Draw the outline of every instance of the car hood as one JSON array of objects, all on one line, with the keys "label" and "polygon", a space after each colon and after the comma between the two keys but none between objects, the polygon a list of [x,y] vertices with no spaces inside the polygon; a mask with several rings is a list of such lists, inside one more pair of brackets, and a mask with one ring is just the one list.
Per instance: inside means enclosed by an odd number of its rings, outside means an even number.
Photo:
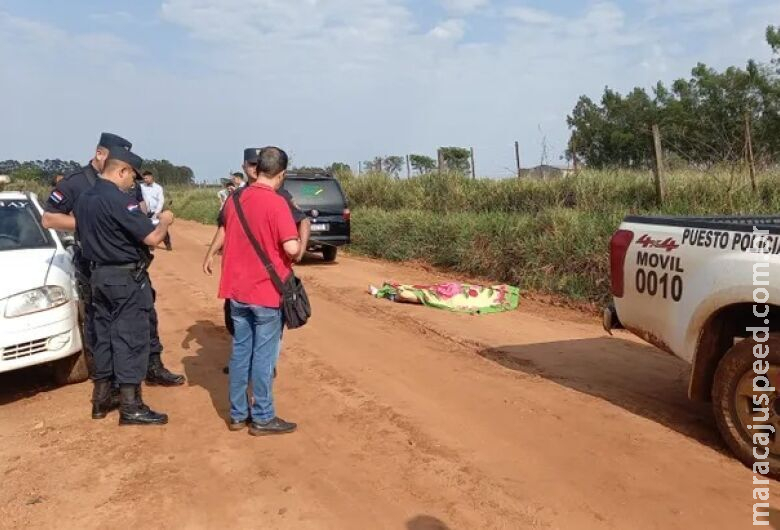
[{"label": "car hood", "polygon": [[0,252],[0,299],[45,285],[62,285],[64,277],[67,273],[65,269],[68,265],[65,261],[68,255],[64,253],[59,253],[53,248],[14,250]]}]

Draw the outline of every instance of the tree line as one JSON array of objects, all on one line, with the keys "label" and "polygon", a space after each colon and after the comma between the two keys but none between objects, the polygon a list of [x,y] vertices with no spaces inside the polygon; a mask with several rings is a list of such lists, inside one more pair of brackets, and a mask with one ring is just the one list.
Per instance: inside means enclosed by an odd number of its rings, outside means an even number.
[{"label": "tree line", "polygon": [[[65,161],[58,159],[45,159],[47,160],[24,161],[10,160],[0,161],[0,174],[8,175],[13,181],[33,181],[45,184],[50,183],[55,175],[67,175],[80,169],[82,164],[75,161]],[[159,183],[163,185],[173,185],[192,184],[194,177],[192,169],[185,165],[176,165],[167,160],[160,160],[148,159],[143,162],[143,169],[151,171]]]},{"label": "tree line", "polygon": [[670,162],[705,169],[724,163],[735,164],[744,160],[749,145],[758,165],[767,166],[780,163],[780,36],[780,29],[770,26],[766,33],[766,39],[774,54],[771,64],[762,64],[750,59],[745,68],[732,67],[720,72],[701,63],[694,67],[690,79],[677,79],[668,87],[659,81],[649,94],[644,88],[637,88],[624,95],[607,87],[599,103],[584,95],[580,97],[567,121],[572,133],[566,156],[595,168],[615,167],[648,168],[653,162],[651,127],[657,124],[661,132],[664,150]]},{"label": "tree line", "polygon": [[[408,169],[415,174],[419,175],[438,171],[440,163],[442,170],[467,174],[471,169],[471,149],[459,147],[443,147],[438,150],[437,159],[423,154],[410,154],[406,156],[396,155],[377,156],[373,160],[363,161],[359,163],[358,173],[386,173],[397,178],[405,171],[408,157]],[[349,164],[342,162],[335,162],[325,168],[315,167],[295,167],[294,171],[309,172],[326,172],[339,176],[345,176],[354,174],[353,170]]]}]

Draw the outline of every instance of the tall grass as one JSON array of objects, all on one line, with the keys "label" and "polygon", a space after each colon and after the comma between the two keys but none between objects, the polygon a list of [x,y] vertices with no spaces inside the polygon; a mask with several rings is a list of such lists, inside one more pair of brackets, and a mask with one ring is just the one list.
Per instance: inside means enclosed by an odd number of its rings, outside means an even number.
[{"label": "tall grass", "polygon": [[[470,179],[452,174],[432,174],[401,181],[380,173],[341,179],[353,211],[353,252],[396,261],[421,260],[460,274],[484,277],[517,285],[525,289],[555,294],[582,301],[602,302],[608,298],[608,240],[624,216],[630,214],[699,215],[767,214],[780,212],[780,171],[760,174],[757,192],[753,191],[744,175],[726,172],[674,172],[666,178],[667,198],[662,208],[657,207],[653,183],[650,173],[618,171],[585,171],[576,176],[547,181]],[[168,188],[176,216],[206,223],[215,223],[218,210],[217,188]]]}]

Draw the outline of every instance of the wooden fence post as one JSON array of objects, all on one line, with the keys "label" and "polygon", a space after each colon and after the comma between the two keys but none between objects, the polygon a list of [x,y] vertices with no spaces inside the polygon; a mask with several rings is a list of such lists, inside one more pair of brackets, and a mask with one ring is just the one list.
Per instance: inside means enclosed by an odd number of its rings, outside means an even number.
[{"label": "wooden fence post", "polygon": [[407,154],[406,157],[407,174],[407,178],[408,180],[411,176],[410,156],[410,155]]},{"label": "wooden fence post", "polygon": [[443,169],[443,160],[442,151],[440,147],[437,151],[437,155],[438,163],[437,161],[438,167],[438,173],[441,174]]},{"label": "wooden fence post", "polygon": [[750,114],[746,112],[745,115],[745,127],[746,149],[746,155],[752,189],[755,193],[757,189],[756,174],[755,164],[752,141],[752,131]]},{"label": "wooden fence post", "polygon": [[476,180],[475,163],[474,150],[472,146],[470,149],[471,165],[472,178]]},{"label": "wooden fence post", "polygon": [[661,137],[660,130],[657,124],[653,124],[652,127],[653,140],[655,159],[655,165],[654,172],[657,203],[660,208],[663,204],[665,197],[664,174],[664,163]]},{"label": "wooden fence post", "polygon": [[519,141],[515,141],[515,148],[516,168],[516,172],[517,178],[520,178],[521,176],[520,153],[519,150]]}]

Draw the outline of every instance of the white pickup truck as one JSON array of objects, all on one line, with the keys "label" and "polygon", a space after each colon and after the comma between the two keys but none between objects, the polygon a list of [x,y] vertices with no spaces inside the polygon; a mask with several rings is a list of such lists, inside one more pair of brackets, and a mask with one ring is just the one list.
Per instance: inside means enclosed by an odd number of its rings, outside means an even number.
[{"label": "white pickup truck", "polygon": [[[671,218],[630,216],[626,218],[612,238],[610,245],[611,286],[614,304],[604,311],[604,329],[625,328],[652,344],[690,363],[692,367],[688,392],[691,399],[711,402],[718,427],[727,444],[740,460],[751,466],[764,449],[755,445],[754,433],[763,432],[769,434],[767,459],[772,476],[780,476],[780,431],[780,405],[775,388],[780,389],[780,224],[780,217],[754,218],[743,217]],[[766,391],[756,387],[770,386]]]}]

